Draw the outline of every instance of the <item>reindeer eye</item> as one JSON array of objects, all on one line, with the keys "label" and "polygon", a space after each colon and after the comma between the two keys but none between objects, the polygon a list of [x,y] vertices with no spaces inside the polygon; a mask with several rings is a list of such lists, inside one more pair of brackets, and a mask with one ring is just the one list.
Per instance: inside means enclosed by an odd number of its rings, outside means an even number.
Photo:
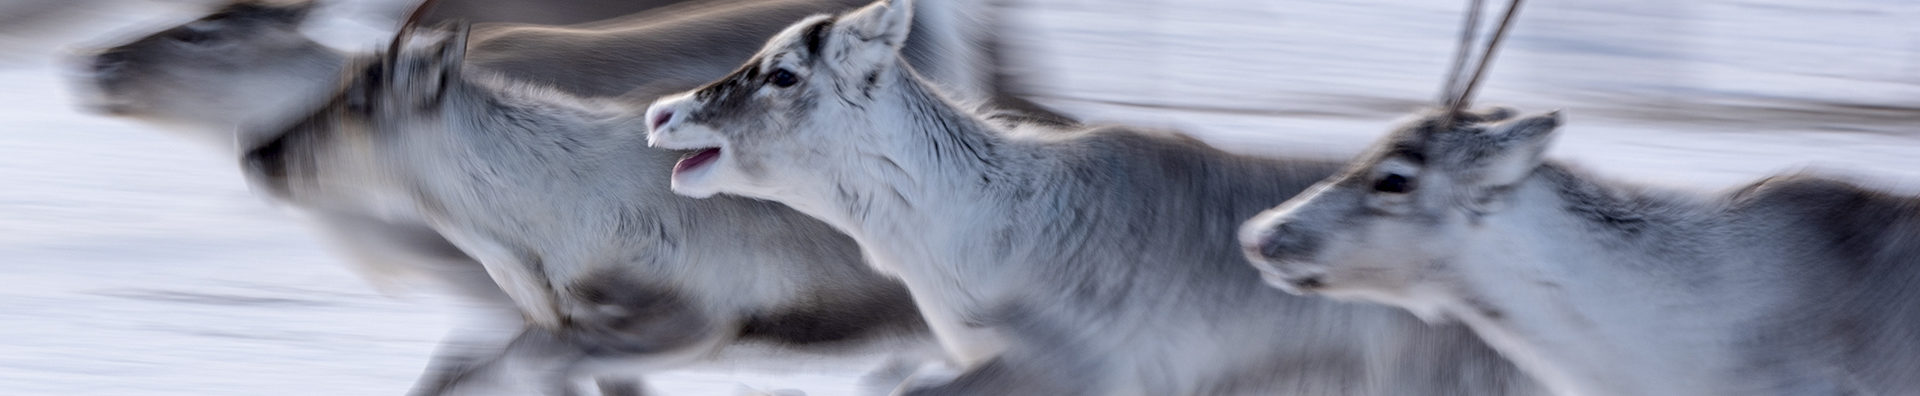
[{"label": "reindeer eye", "polygon": [[172,30],[167,38],[183,44],[201,44],[219,39],[220,31],[226,27],[223,14],[217,14],[181,26]]},{"label": "reindeer eye", "polygon": [[356,114],[367,114],[371,113],[373,99],[367,93],[356,90],[349,93],[345,99],[348,110]]},{"label": "reindeer eye", "polygon": [[365,90],[358,87],[353,87],[346,93],[344,98],[347,110],[357,114],[370,114],[373,107],[373,99],[370,93]]},{"label": "reindeer eye", "polygon": [[793,86],[798,82],[797,75],[786,69],[777,69],[769,74],[767,82],[779,87],[784,88]]},{"label": "reindeer eye", "polygon": [[180,29],[167,37],[177,42],[188,44],[197,44],[202,43],[211,38],[210,34],[192,29]]},{"label": "reindeer eye", "polygon": [[1412,187],[1412,181],[1407,177],[1397,174],[1390,174],[1380,179],[1373,185],[1373,189],[1378,192],[1397,194],[1403,194],[1411,191]]},{"label": "reindeer eye", "polygon": [[371,113],[375,100],[374,95],[377,87],[381,86],[384,75],[384,69],[376,65],[368,67],[363,71],[362,80],[355,82],[349,82],[345,99],[349,110],[363,114]]}]

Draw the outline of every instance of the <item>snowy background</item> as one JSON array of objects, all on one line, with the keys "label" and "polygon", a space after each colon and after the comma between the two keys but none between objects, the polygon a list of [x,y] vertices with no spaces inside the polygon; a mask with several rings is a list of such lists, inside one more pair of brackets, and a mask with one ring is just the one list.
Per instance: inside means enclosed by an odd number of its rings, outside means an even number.
[{"label": "snowy background", "polygon": [[[404,393],[433,348],[468,308],[430,293],[375,289],[346,269],[294,218],[247,191],[230,157],[162,130],[76,112],[62,76],[62,51],[182,20],[194,14],[196,0],[0,0],[0,395],[371,395]],[[1527,113],[1564,108],[1570,122],[1552,155],[1615,178],[1703,189],[1722,188],[1770,173],[1810,168],[1862,177],[1886,188],[1920,192],[1920,23],[1920,3],[1909,0],[1537,0],[1530,2],[1493,69],[1478,102],[1514,106]],[[1006,6],[1006,35],[1024,91],[1040,101],[1089,119],[1182,129],[1238,151],[1338,157],[1353,154],[1405,114],[1433,99],[1451,50],[1463,1],[1455,0],[1020,0]],[[815,395],[845,395],[872,361],[801,361],[691,369],[654,376],[654,386],[670,395],[730,394],[742,386],[804,389]],[[347,37],[364,29],[343,22],[323,29]]]}]

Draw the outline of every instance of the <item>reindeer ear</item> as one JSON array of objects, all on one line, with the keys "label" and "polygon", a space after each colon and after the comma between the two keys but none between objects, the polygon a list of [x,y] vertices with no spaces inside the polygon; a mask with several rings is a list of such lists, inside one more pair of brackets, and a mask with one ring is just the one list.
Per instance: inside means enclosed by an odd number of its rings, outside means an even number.
[{"label": "reindeer ear", "polygon": [[275,6],[271,8],[270,16],[278,20],[291,24],[299,24],[305,21],[305,20],[317,6],[317,1],[307,0],[299,0]]},{"label": "reindeer ear", "polygon": [[253,19],[293,25],[301,24],[315,7],[315,1],[309,0],[278,1],[270,0],[237,0],[228,4],[224,10]]},{"label": "reindeer ear", "polygon": [[457,77],[463,64],[470,34],[471,24],[464,22],[455,22],[440,29],[446,31],[447,36],[437,45],[435,52],[438,56],[438,62],[444,74]]},{"label": "reindeer ear", "polygon": [[1522,180],[1542,164],[1544,153],[1549,147],[1562,118],[1558,110],[1548,113],[1520,118],[1493,125],[1484,137],[1487,141],[1476,162],[1480,170],[1478,184],[1489,187],[1511,185]]},{"label": "reindeer ear", "polygon": [[403,101],[421,107],[437,105],[448,89],[460,79],[470,26],[464,22],[437,26],[430,29],[423,29],[407,39],[411,41],[430,36],[432,41],[405,45],[395,63],[395,84],[401,88],[395,92],[404,96]]},{"label": "reindeer ear", "polygon": [[842,18],[840,24],[846,27],[854,40],[867,42],[854,45],[884,44],[897,51],[903,45],[912,26],[913,0],[884,0],[851,12]]}]

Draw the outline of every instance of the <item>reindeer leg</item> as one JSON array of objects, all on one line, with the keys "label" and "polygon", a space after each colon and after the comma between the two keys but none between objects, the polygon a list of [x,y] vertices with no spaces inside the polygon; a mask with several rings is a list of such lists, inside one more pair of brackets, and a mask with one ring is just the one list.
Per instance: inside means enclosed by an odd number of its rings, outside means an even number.
[{"label": "reindeer leg", "polygon": [[602,396],[645,396],[647,392],[644,385],[644,382],[638,379],[620,379],[600,378],[596,382]]},{"label": "reindeer leg", "polygon": [[900,396],[955,396],[978,395],[1057,395],[1061,396],[1094,394],[1101,391],[1090,384],[1084,384],[1072,378],[1096,378],[1099,373],[1079,373],[1064,366],[1051,366],[1035,361],[1020,362],[1001,356],[980,364],[950,381],[932,386],[924,386],[911,380],[894,393]]}]

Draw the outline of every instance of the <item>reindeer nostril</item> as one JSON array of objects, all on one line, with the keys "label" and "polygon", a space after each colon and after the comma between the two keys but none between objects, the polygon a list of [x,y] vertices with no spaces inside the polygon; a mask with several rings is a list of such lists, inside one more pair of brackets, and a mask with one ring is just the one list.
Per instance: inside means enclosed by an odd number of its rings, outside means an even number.
[{"label": "reindeer nostril", "polygon": [[244,162],[246,167],[253,172],[273,182],[279,182],[285,178],[286,172],[284,157],[284,139],[281,138],[251,150],[245,155]]},{"label": "reindeer nostril", "polygon": [[1279,224],[1271,227],[1260,235],[1258,249],[1261,256],[1268,259],[1296,259],[1311,256],[1317,245],[1312,237],[1296,230],[1289,224]]},{"label": "reindeer nostril", "polygon": [[651,118],[649,127],[652,129],[657,130],[666,125],[673,117],[675,115],[673,110],[669,109],[662,109],[655,112],[655,113]]},{"label": "reindeer nostril", "polygon": [[1271,259],[1280,257],[1286,254],[1285,244],[1281,243],[1277,235],[1268,232],[1261,241],[1259,245],[1259,252],[1261,256]]},{"label": "reindeer nostril", "polygon": [[101,73],[110,73],[117,70],[125,61],[125,56],[123,52],[117,51],[108,51],[97,55],[93,57],[91,66],[94,72]]},{"label": "reindeer nostril", "polygon": [[1309,277],[1300,278],[1292,281],[1293,285],[1297,288],[1304,290],[1311,290],[1320,288],[1324,286],[1323,282],[1319,276],[1307,276]]}]

